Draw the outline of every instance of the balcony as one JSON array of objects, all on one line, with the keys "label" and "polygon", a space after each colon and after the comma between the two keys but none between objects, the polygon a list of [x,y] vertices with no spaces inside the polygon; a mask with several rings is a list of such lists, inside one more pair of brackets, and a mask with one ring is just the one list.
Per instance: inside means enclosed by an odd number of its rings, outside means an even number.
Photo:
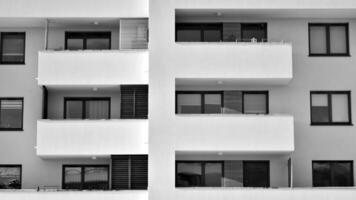
[{"label": "balcony", "polygon": [[21,190],[17,191],[9,190],[10,191],[5,190],[0,193],[0,199],[4,199],[19,200],[23,199],[32,200],[49,200],[47,199],[56,200],[64,199],[69,200],[75,200],[79,199],[94,200],[98,199],[107,200],[114,200],[118,199],[125,200],[148,200],[148,191],[138,191],[140,190],[132,191],[87,191],[83,192],[73,191],[58,191],[60,192],[54,191],[38,192],[31,190]]},{"label": "balcony", "polygon": [[292,79],[292,45],[288,43],[273,43],[233,42],[176,42],[175,49],[176,54],[174,62],[177,66],[176,78],[181,79],[185,79],[185,83],[190,83],[197,79],[229,82],[235,84],[285,85]]},{"label": "balcony", "polygon": [[143,119],[129,119],[125,120],[113,119],[111,120],[38,120],[37,125],[37,156],[48,158],[69,157],[107,157],[114,154],[148,154],[148,121]]},{"label": "balcony", "polygon": [[136,84],[148,84],[148,50],[135,50],[131,51],[117,50],[93,50],[91,51],[43,51],[39,52],[39,61],[38,84],[47,86],[56,85],[60,85],[64,86],[69,85],[92,85],[96,86],[105,85]]},{"label": "balcony", "polygon": [[253,115],[231,114],[178,114],[174,116],[175,126],[171,129],[176,131],[175,146],[176,151],[221,151],[242,152],[247,153],[251,152],[260,153],[286,153],[294,151],[294,120],[292,116],[274,115]]}]

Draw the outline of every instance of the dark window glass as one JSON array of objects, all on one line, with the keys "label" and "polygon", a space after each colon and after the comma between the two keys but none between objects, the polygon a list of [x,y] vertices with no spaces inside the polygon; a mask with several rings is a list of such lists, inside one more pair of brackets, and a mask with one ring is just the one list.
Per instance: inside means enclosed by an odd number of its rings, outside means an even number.
[{"label": "dark window glass", "polygon": [[254,24],[241,24],[241,29],[242,41],[249,42],[253,40],[251,39],[257,39],[255,40],[259,42],[266,41],[267,39],[267,24],[263,23],[258,23]]},{"label": "dark window glass", "polygon": [[247,114],[267,114],[268,112],[268,94],[264,92],[244,92],[243,95],[243,103],[244,113]]},{"label": "dark window glass", "polygon": [[63,166],[63,189],[82,190],[82,189],[95,190],[107,190],[109,187],[109,167],[105,165],[105,166],[98,165],[96,166],[74,165],[72,166]]},{"label": "dark window glass", "polygon": [[181,42],[217,42],[222,40],[222,24],[218,23],[201,24],[199,23],[187,23],[185,24],[177,24],[176,27],[176,41]]},{"label": "dark window glass", "polygon": [[0,63],[3,64],[24,64],[25,62],[25,33],[21,33],[9,32],[6,33],[4,32],[2,33],[1,34],[1,46],[0,53],[1,51]]},{"label": "dark window glass", "polygon": [[120,87],[121,99],[121,108],[120,110],[122,119],[134,119],[132,118],[141,119],[147,119],[148,113],[148,85],[123,85]]},{"label": "dark window glass", "polygon": [[66,39],[65,43],[66,49],[73,50],[90,49],[94,50],[98,49],[101,50],[106,49],[110,49],[111,47],[111,33],[109,32],[66,32],[65,35]]},{"label": "dark window glass", "polygon": [[110,117],[110,98],[65,98],[65,118],[68,119],[109,119]]},{"label": "dark window glass", "polygon": [[2,98],[4,99],[0,99],[0,130],[20,130],[22,129],[23,121],[23,99],[21,98]]},{"label": "dark window glass", "polygon": [[325,187],[336,186],[340,187],[345,186],[353,186],[353,165],[352,161],[313,161],[312,168],[313,166],[313,186],[316,187]]},{"label": "dark window glass", "polygon": [[176,187],[201,187],[205,186],[210,187],[222,187],[223,167],[223,162],[196,161],[192,162],[177,161],[176,183]]},{"label": "dark window glass", "polygon": [[269,162],[267,161],[244,161],[243,164],[243,171],[244,171],[243,175],[244,183],[244,187],[269,187],[270,183],[269,176]]},{"label": "dark window glass", "polygon": [[17,165],[0,165],[0,189],[21,189],[21,166]]},{"label": "dark window glass", "polygon": [[309,24],[309,55],[322,56],[345,55],[349,55],[349,47],[348,24]]},{"label": "dark window glass", "polygon": [[350,92],[346,91],[311,91],[311,123],[316,125],[331,124],[351,124],[350,100]]}]

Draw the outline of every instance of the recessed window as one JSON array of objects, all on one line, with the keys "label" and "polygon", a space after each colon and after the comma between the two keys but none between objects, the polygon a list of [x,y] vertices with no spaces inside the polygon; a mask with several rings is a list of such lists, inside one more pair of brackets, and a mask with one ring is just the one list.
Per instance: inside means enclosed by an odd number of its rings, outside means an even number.
[{"label": "recessed window", "polygon": [[22,169],[21,165],[0,165],[0,189],[21,189],[21,177]]},{"label": "recessed window", "polygon": [[23,98],[0,98],[0,130],[22,130],[23,128]]},{"label": "recessed window", "polygon": [[88,98],[66,97],[64,100],[65,103],[64,108],[64,118],[67,119],[109,119],[110,117],[110,98],[103,97],[97,98],[98,97]]},{"label": "recessed window", "polygon": [[193,162],[185,161],[177,161],[176,166],[177,171],[176,178],[176,187],[221,187],[223,179],[223,162],[205,161],[191,161]]},{"label": "recessed window", "polygon": [[353,176],[353,162],[351,161],[314,161],[312,162],[313,174],[313,186],[316,187],[329,187],[334,186],[338,187],[353,186],[353,181],[354,177]]},{"label": "recessed window", "polygon": [[351,99],[349,91],[313,91],[310,93],[311,103],[311,125],[352,125],[351,116]]},{"label": "recessed window", "polygon": [[239,114],[268,114],[268,91],[176,91],[176,113],[181,114],[203,114],[224,113],[231,114],[235,113]]},{"label": "recessed window", "polygon": [[63,182],[62,187],[63,189],[82,190],[105,190],[109,189],[109,165],[94,165],[90,166],[84,165],[63,165]]},{"label": "recessed window", "polygon": [[1,35],[1,44],[0,53],[1,51],[0,62],[2,64],[25,64],[25,33],[23,32],[2,32]]},{"label": "recessed window", "polygon": [[348,24],[319,24],[309,23],[309,56],[349,56],[349,41]]},{"label": "recessed window", "polygon": [[66,32],[65,35],[65,48],[69,50],[83,50],[87,49],[96,50],[96,49],[101,50],[110,49],[111,47],[111,33],[109,32]]}]

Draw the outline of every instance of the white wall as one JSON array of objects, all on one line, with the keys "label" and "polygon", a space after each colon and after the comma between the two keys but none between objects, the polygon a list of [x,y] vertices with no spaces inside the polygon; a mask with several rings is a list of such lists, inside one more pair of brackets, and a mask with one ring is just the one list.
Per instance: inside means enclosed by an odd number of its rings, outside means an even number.
[{"label": "white wall", "polygon": [[43,51],[39,52],[39,57],[38,66],[39,70],[38,75],[38,85],[68,85],[77,86],[75,85],[90,86],[132,84],[148,84],[148,50],[102,50],[96,51],[87,50],[85,51]]},{"label": "white wall", "polygon": [[148,154],[148,120],[39,120],[37,123],[37,155],[46,158],[59,158],[82,157],[103,156],[108,157],[111,155],[143,154]]},{"label": "white wall", "polygon": [[59,1],[55,0],[31,0],[31,3],[27,0],[0,0],[0,17],[33,17],[37,18],[42,17],[55,18],[66,17],[64,18],[77,17],[86,17],[93,18],[98,17],[102,18],[109,17],[148,17],[148,0],[107,0],[103,1],[91,0],[77,0],[74,2],[71,0],[63,0]]},{"label": "white wall", "polygon": [[177,78],[207,78],[234,79],[242,83],[250,83],[257,82],[262,85],[269,84],[286,84],[293,78],[292,69],[292,45],[285,43],[236,43],[232,42],[226,43],[216,43],[178,42],[172,46],[172,50],[176,56],[172,58],[172,62],[177,67],[173,69]]}]

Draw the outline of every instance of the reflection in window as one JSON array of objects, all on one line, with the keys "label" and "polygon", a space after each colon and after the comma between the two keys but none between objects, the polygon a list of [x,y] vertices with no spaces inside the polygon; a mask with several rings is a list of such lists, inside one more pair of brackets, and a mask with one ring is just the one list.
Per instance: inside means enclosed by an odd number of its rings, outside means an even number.
[{"label": "reflection in window", "polygon": [[101,189],[103,190],[108,189],[108,168],[106,167],[85,167],[84,170],[85,170],[84,179],[84,188],[87,189]]},{"label": "reflection in window", "polygon": [[201,102],[201,95],[199,94],[178,94],[177,100],[178,112],[179,113],[187,113],[191,114],[202,113]]},{"label": "reflection in window", "polygon": [[313,161],[313,186],[316,187],[321,187],[336,186],[340,187],[345,186],[353,186],[353,165],[352,161]]},{"label": "reflection in window", "polygon": [[64,184],[63,189],[80,189],[82,188],[81,184],[81,180],[82,168],[80,167],[65,167],[64,170]]},{"label": "reflection in window", "polygon": [[21,166],[10,165],[2,166],[0,164],[0,189],[21,189]]},{"label": "reflection in window", "polygon": [[110,117],[110,99],[108,98],[66,98],[65,101],[65,118],[68,119],[109,119]]},{"label": "reflection in window", "polygon": [[21,98],[2,98],[4,99],[0,99],[0,129],[7,130],[20,130],[22,129],[23,119],[23,99]]},{"label": "reflection in window", "polygon": [[63,189],[68,189],[79,190],[83,189],[94,190],[105,190],[109,188],[109,179],[108,181],[109,173],[109,167],[107,166],[83,166],[77,165],[79,166],[64,166],[64,176]]},{"label": "reflection in window", "polygon": [[111,39],[111,33],[109,32],[66,32],[65,34],[66,42],[65,40],[66,48],[66,49],[73,50],[83,50],[88,49],[95,50],[100,49],[98,50],[110,49],[111,47],[111,43],[110,45]]},{"label": "reflection in window", "polygon": [[1,34],[1,46],[0,53],[1,51],[0,62],[2,64],[24,64],[25,62],[25,33],[9,32],[4,32],[2,33]]}]

